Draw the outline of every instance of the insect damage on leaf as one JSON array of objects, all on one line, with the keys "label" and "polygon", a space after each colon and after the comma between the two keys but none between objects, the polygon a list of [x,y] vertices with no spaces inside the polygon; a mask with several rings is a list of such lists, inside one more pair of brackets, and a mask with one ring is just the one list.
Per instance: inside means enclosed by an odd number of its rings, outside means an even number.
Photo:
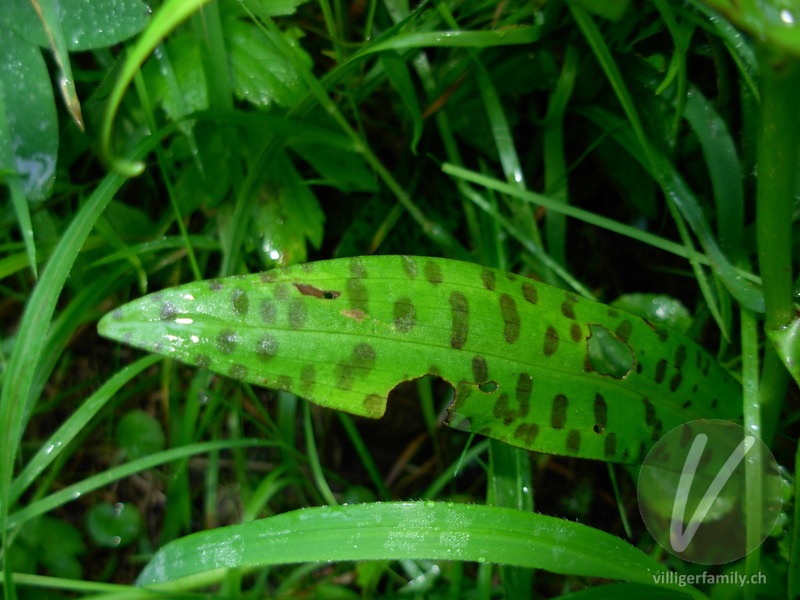
[{"label": "insect damage on leaf", "polygon": [[625,463],[638,462],[664,431],[695,418],[738,418],[740,387],[708,354],[677,331],[661,331],[636,316],[523,277],[477,265],[442,259],[388,256],[333,260],[184,285],[143,297],[103,317],[98,327],[102,335],[248,382],[293,392],[321,405],[368,417],[382,417],[389,393],[400,383],[434,372],[456,389],[448,424],[531,450]]}]

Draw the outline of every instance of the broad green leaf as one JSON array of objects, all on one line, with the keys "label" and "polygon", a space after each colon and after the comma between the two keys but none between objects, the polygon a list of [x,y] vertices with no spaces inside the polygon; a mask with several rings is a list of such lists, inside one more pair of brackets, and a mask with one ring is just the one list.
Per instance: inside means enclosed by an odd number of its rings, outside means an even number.
[{"label": "broad green leaf", "polygon": [[[742,393],[737,383],[701,348],[679,332],[659,329],[639,317],[520,276],[477,265],[436,258],[379,256],[317,262],[249,275],[191,283],[141,298],[105,315],[97,327],[102,335],[248,382],[293,392],[323,406],[373,418],[384,415],[387,397],[396,384],[430,374],[442,377],[456,390],[448,425],[537,451],[626,463],[638,462],[661,433],[693,418],[739,418]],[[628,352],[629,371],[620,376],[600,373],[587,352],[592,331],[602,330]]]},{"label": "broad green leaf", "polygon": [[3,67],[0,71],[0,92],[5,111],[5,123],[0,132],[0,172],[15,172],[20,176],[24,193],[29,200],[42,200],[48,196],[54,181],[58,143],[58,130],[55,103],[47,67],[39,49],[34,45],[5,27],[0,27],[0,63]]},{"label": "broad green leaf", "polygon": [[170,581],[219,569],[330,560],[432,559],[488,562],[545,569],[557,573],[618,579],[652,584],[654,574],[666,572],[666,568],[636,548],[605,532],[559,518],[501,507],[429,502],[378,503],[302,509],[247,523],[196,533],[170,543],[160,549],[138,577],[137,584],[148,585]]},{"label": "broad green leaf", "polygon": [[[147,23],[150,11],[149,6],[140,0],[115,0],[111,1],[81,0],[59,0],[55,5],[67,46],[68,51],[83,51],[110,46],[129,38],[142,30]],[[5,0],[0,15],[0,23],[12,29],[29,40],[43,47],[50,47],[48,35],[30,0]]]},{"label": "broad green leaf", "polygon": [[136,540],[142,534],[142,517],[135,505],[131,504],[101,502],[96,504],[89,510],[86,520],[86,529],[93,542],[98,546],[113,548],[127,545]]},{"label": "broad green leaf", "polygon": [[165,434],[159,421],[149,414],[140,410],[129,411],[124,415],[117,426],[117,442],[124,450],[128,459],[132,460],[161,451],[165,444]]}]

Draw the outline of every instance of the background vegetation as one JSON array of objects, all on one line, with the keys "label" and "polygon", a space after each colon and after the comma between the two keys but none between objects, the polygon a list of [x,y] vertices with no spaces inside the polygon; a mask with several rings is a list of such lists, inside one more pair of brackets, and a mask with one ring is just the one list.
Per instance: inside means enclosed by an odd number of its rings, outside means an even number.
[{"label": "background vegetation", "polygon": [[[376,423],[318,409],[289,394],[256,388],[121,347],[97,336],[95,325],[102,314],[139,295],[185,282],[334,257],[395,253],[451,257],[520,272],[642,313],[658,295],[661,319],[693,336],[743,381],[746,399],[762,402],[764,436],[791,480],[797,431],[796,395],[778,355],[770,349],[758,321],[765,308],[756,271],[756,181],[773,165],[797,184],[792,157],[765,158],[759,142],[759,81],[766,64],[752,40],[698,2],[559,1],[455,2],[244,0],[150,3],[152,14],[140,0],[96,3],[15,0],[0,21],[0,176],[5,183],[0,257],[3,385],[0,484],[4,538],[5,593],[10,597],[147,596],[131,585],[157,548],[193,532],[323,504],[419,499],[502,505],[563,517],[615,534],[682,574],[702,570],[666,555],[638,520],[633,472],[592,462],[518,452],[439,426],[452,390],[433,379],[396,389],[386,417]],[[209,589],[220,597],[421,598],[553,597],[609,582],[581,574],[580,559],[568,558],[563,574],[493,566],[489,556],[483,564],[421,560],[301,564],[228,572]],[[717,569],[765,572],[767,584],[753,587],[697,586],[715,598],[797,595],[790,504],[786,519],[753,559]],[[677,591],[631,585],[597,591],[597,597],[676,597]],[[790,234],[771,240],[779,269],[790,274],[796,254]],[[777,119],[772,135],[797,148],[792,126]],[[772,215],[788,229],[795,215],[785,202]],[[787,3],[764,17],[786,23],[794,7]],[[204,582],[196,581],[162,592],[175,597]],[[786,45],[767,28],[760,31],[783,53]],[[532,203],[527,191],[540,192],[550,204]],[[767,319],[773,318],[764,269]]]}]

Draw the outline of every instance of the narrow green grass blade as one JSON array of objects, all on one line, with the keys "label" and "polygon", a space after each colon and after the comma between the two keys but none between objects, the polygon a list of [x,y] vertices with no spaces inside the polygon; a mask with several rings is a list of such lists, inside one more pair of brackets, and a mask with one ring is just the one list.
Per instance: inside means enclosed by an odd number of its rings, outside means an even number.
[{"label": "narrow green grass blade", "polygon": [[[102,335],[245,381],[293,392],[325,407],[374,418],[384,415],[387,397],[398,384],[432,373],[451,383],[457,394],[450,408],[450,425],[532,450],[617,462],[636,463],[663,431],[698,417],[738,418],[741,410],[741,388],[698,346],[677,331],[661,331],[641,318],[538,282],[479,265],[425,257],[377,256],[333,260],[184,285],[141,298],[104,316],[97,328]],[[592,362],[593,335],[617,343],[626,363],[620,372],[606,372]]]},{"label": "narrow green grass blade", "polygon": [[725,122],[698,89],[692,89],[687,102],[684,116],[691,126],[701,144],[708,168],[714,194],[718,232],[721,249],[734,258],[742,249],[744,221],[744,196],[741,166],[736,148]]},{"label": "narrow green grass blade", "polygon": [[15,502],[28,487],[67,447],[72,440],[80,433],[83,428],[105,405],[121,387],[137,375],[150,366],[162,359],[157,356],[147,356],[128,366],[117,373],[92,395],[55,431],[31,459],[17,478],[13,481],[10,491],[10,503]]},{"label": "narrow green grass blade", "polygon": [[243,438],[236,440],[222,440],[190,444],[163,451],[122,464],[87,478],[31,503],[10,515],[8,519],[8,528],[14,528],[39,515],[43,514],[78,498],[82,495],[139,472],[170,462],[186,458],[198,454],[236,448],[255,447],[271,447],[275,445],[258,439]]},{"label": "narrow green grass blade", "polygon": [[544,569],[556,573],[601,577],[653,584],[653,574],[664,572],[666,568],[630,545],[607,533],[563,519],[500,507],[428,502],[393,502],[302,509],[260,520],[193,534],[175,541],[161,548],[140,574],[137,583],[143,586],[173,581],[224,568],[239,568],[303,562],[332,561],[421,559],[478,561]]},{"label": "narrow green grass blade", "polygon": [[10,481],[18,445],[22,435],[25,413],[33,408],[29,394],[36,369],[44,349],[45,336],[59,296],[72,264],[95,221],[124,181],[122,177],[110,174],[103,181],[75,217],[61,238],[54,252],[29,300],[18,331],[14,348],[6,370],[0,397],[0,474],[0,515],[7,514]]}]

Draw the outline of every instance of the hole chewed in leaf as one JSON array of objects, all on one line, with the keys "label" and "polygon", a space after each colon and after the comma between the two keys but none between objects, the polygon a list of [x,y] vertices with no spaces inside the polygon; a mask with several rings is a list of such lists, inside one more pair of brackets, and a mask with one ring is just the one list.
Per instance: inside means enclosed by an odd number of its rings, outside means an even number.
[{"label": "hole chewed in leaf", "polygon": [[629,374],[636,362],[634,353],[629,344],[618,337],[604,326],[596,324],[589,324],[590,336],[587,341],[587,354],[588,364],[594,372],[618,379],[623,379]]},{"label": "hole chewed in leaf", "polygon": [[294,282],[293,284],[301,294],[323,299],[330,300],[338,298],[341,294],[340,292],[332,290],[322,290],[311,285],[307,284]]},{"label": "hole chewed in leaf", "polygon": [[496,391],[499,387],[497,383],[493,381],[489,381],[482,383],[478,386],[481,391],[485,393],[492,393]]}]

